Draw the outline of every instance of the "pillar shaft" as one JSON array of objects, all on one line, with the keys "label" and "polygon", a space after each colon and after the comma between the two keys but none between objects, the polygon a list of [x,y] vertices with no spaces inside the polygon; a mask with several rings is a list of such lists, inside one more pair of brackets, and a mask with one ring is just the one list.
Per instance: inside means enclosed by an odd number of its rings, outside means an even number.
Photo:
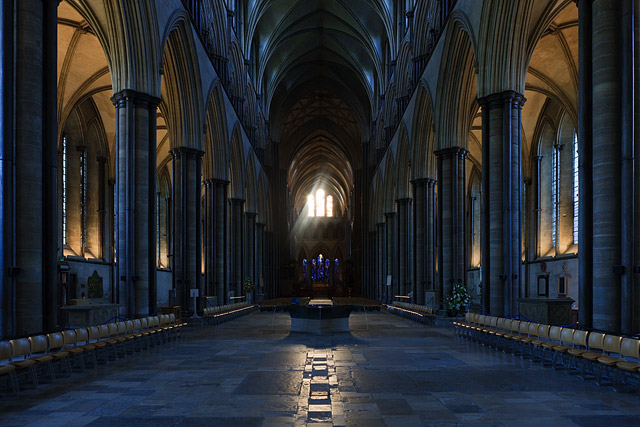
[{"label": "pillar shaft", "polygon": [[256,283],[257,285],[256,269],[256,214],[251,212],[245,212],[245,233],[246,239],[244,243],[245,249],[245,259],[246,263],[244,276],[250,278],[253,282],[255,287]]},{"label": "pillar shaft", "polygon": [[174,247],[173,252],[173,285],[177,292],[177,303],[182,306],[185,313],[193,311],[193,303],[190,294],[190,289],[198,289],[201,296],[205,294],[201,278],[201,164],[202,152],[191,148],[182,147],[171,150],[173,165],[173,184],[172,195],[174,211],[173,222]]},{"label": "pillar shaft", "polygon": [[426,196],[427,188],[426,178],[412,181],[414,206],[414,231],[413,235],[414,255],[414,278],[415,300],[417,304],[425,304],[426,273],[426,265],[427,261],[426,252],[426,242],[425,235],[427,216]]},{"label": "pillar shaft", "polygon": [[376,283],[375,298],[381,300],[384,298],[384,294],[385,278],[384,274],[385,270],[385,246],[384,248],[385,236],[384,223],[376,223],[376,242],[375,265]]},{"label": "pillar shaft", "polygon": [[215,286],[219,304],[224,304],[228,303],[229,288],[228,275],[228,265],[229,255],[227,246],[228,242],[227,230],[228,228],[227,197],[228,187],[228,181],[214,180],[215,190],[214,210],[215,214],[214,229],[214,246],[215,258],[214,262],[215,266]]},{"label": "pillar shaft", "polygon": [[[427,189],[425,202],[426,208],[426,228],[425,232],[426,252],[426,266],[425,271],[426,285],[426,289],[434,292],[438,283],[436,270],[437,250],[437,235],[436,231],[437,203],[436,191],[437,183],[434,179],[427,179]],[[429,302],[425,300],[425,305]]]},{"label": "pillar shaft", "polygon": [[482,150],[483,154],[482,174],[483,180],[483,236],[482,251],[483,273],[483,293],[490,292],[483,299],[491,314],[509,316],[517,314],[517,300],[520,296],[521,230],[521,109],[525,99],[521,94],[511,91],[487,96],[479,100],[483,110]]},{"label": "pillar shaft", "polygon": [[[397,259],[398,265],[397,269],[398,273],[398,288],[401,295],[406,295],[413,290],[410,278],[410,273],[409,262],[410,258],[409,223],[411,200],[410,198],[396,200],[397,208],[397,242],[398,246],[397,251],[398,256]],[[412,298],[415,299],[415,292]]]},{"label": "pillar shaft", "polygon": [[[399,281],[396,268],[395,232],[396,212],[389,212],[384,214],[385,216],[385,230],[386,234],[385,239],[385,274],[384,281],[385,293],[388,302],[392,301],[394,296],[399,294]],[[391,276],[391,287],[386,286],[388,276]]]},{"label": "pillar shaft", "polygon": [[243,199],[229,198],[230,206],[231,254],[231,266],[230,274],[231,282],[230,289],[236,297],[243,295],[242,286],[244,275],[243,267],[244,267],[243,253],[244,243],[244,214],[243,210],[245,201]]},{"label": "pillar shaft", "polygon": [[116,206],[117,228],[117,266],[119,281],[119,301],[127,317],[143,316],[155,311],[156,268],[155,261],[155,197],[156,175],[156,110],[159,99],[132,90],[123,90],[112,97],[116,110],[116,179],[117,197]]},{"label": "pillar shaft", "polygon": [[204,249],[203,258],[204,256],[205,274],[204,285],[207,296],[217,296],[215,282],[215,278],[216,268],[215,264],[216,260],[215,233],[215,183],[210,178],[204,181],[205,190],[204,195],[204,219],[203,223],[204,227],[204,240],[203,245]]},{"label": "pillar shaft", "polygon": [[265,230],[266,224],[258,222],[256,225],[256,270],[255,277],[256,295],[264,295],[265,291],[262,287],[261,289],[260,287],[261,278],[264,285],[265,280],[265,266],[266,260],[265,255]]},{"label": "pillar shaft", "polygon": [[440,245],[438,249],[439,274],[439,295],[440,301],[450,295],[454,284],[459,281],[465,283],[466,251],[465,237],[466,225],[466,157],[468,153],[465,149],[454,147],[436,151],[436,155],[438,159],[438,180],[440,187],[438,194],[438,216],[440,220],[438,224],[438,230]]}]

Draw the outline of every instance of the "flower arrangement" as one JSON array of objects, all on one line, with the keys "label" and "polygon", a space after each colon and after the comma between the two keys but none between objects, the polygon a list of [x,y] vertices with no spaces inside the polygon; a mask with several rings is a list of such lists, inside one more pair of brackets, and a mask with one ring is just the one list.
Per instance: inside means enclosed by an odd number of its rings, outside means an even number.
[{"label": "flower arrangement", "polygon": [[451,294],[446,298],[446,306],[449,312],[456,314],[463,312],[466,308],[470,302],[472,298],[469,294],[466,288],[461,281],[457,281],[459,282],[455,283]]},{"label": "flower arrangement", "polygon": [[249,293],[252,292],[255,288],[255,287],[250,277],[248,276],[247,276],[244,281],[244,285],[243,283],[245,293]]}]

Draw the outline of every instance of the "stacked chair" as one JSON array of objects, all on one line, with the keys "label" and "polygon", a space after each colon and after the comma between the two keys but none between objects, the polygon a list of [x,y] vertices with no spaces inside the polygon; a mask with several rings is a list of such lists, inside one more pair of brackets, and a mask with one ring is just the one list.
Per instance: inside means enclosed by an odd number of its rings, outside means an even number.
[{"label": "stacked chair", "polygon": [[101,363],[107,363],[137,352],[165,343],[182,341],[181,329],[186,325],[176,319],[174,313],[138,319],[114,322],[92,327],[71,329],[7,341],[0,341],[0,378],[4,379],[8,388],[14,393],[19,393],[21,382],[37,388],[41,380],[46,378],[51,382],[62,376],[69,376],[73,372],[83,372],[88,366],[95,367]]},{"label": "stacked chair", "polygon": [[474,313],[466,313],[464,321],[454,323],[454,336],[467,338],[479,343],[539,362],[557,369],[564,369],[567,373],[595,379],[598,384],[611,385],[617,390],[628,389],[631,382],[635,381],[636,394],[640,396],[640,340],[633,338],[627,338],[595,331],[590,332],[569,327],[554,326],[513,319],[502,318]]}]

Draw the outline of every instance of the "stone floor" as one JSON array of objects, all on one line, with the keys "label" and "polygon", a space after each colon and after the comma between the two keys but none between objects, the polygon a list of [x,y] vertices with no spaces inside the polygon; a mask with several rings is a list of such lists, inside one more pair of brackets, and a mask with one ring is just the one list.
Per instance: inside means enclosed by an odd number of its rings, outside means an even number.
[{"label": "stone floor", "polygon": [[387,313],[352,313],[351,318],[352,333],[320,336],[289,333],[289,315],[256,312],[218,327],[189,330],[183,344],[138,354],[51,384],[44,384],[37,390],[26,390],[17,397],[7,396],[0,398],[0,426],[25,425],[156,426],[175,425],[224,426],[345,425],[349,426],[478,425],[615,426],[640,424],[640,399],[580,379],[452,336],[451,328],[423,326]]}]

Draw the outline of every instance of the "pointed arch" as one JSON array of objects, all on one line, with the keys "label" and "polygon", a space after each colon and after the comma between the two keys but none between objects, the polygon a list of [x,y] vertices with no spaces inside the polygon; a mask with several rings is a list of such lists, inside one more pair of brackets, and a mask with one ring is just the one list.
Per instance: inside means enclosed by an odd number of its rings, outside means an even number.
[{"label": "pointed arch", "polygon": [[246,169],[246,197],[245,208],[246,212],[256,213],[258,212],[257,195],[257,179],[255,161],[255,157],[252,151],[248,157]]},{"label": "pointed arch", "polygon": [[386,158],[384,185],[384,200],[383,198],[384,212],[382,213],[394,212],[395,210],[396,191],[395,184],[395,177],[394,173],[395,167],[392,155],[389,151]]},{"label": "pointed arch", "polygon": [[203,175],[205,179],[210,179],[229,180],[228,172],[229,156],[228,142],[229,140],[223,90],[219,81],[216,81],[209,93],[207,105],[205,128],[204,144]]},{"label": "pointed arch", "polygon": [[414,111],[414,117],[412,121],[411,151],[412,167],[412,179],[418,179],[436,176],[436,168],[435,157],[433,153],[435,149],[435,138],[432,96],[427,83],[421,80],[418,90]]},{"label": "pointed arch", "polygon": [[453,19],[447,30],[444,49],[445,49],[439,72],[440,76],[437,92],[437,97],[440,101],[435,112],[436,116],[437,150],[453,147],[468,148],[468,139],[472,123],[479,106],[477,102],[477,79],[475,73],[477,66],[473,45],[474,36],[465,16],[459,12],[452,15]]},{"label": "pointed arch", "polygon": [[245,199],[245,159],[242,135],[240,126],[237,122],[232,134],[231,145],[231,153],[229,166],[230,188],[230,197],[232,198]]},{"label": "pointed arch", "polygon": [[409,156],[409,142],[406,127],[402,122],[399,127],[399,133],[397,141],[396,166],[396,196],[398,199],[405,198],[409,198],[411,193],[410,188],[410,180],[411,176],[412,162]]},{"label": "pointed arch", "polygon": [[162,97],[167,107],[167,122],[171,138],[172,148],[182,146],[193,148],[202,151],[203,149],[201,104],[203,106],[200,74],[198,68],[197,55],[192,35],[191,26],[187,12],[183,10],[175,13],[171,18],[165,31],[163,55],[163,74],[161,91]]}]

